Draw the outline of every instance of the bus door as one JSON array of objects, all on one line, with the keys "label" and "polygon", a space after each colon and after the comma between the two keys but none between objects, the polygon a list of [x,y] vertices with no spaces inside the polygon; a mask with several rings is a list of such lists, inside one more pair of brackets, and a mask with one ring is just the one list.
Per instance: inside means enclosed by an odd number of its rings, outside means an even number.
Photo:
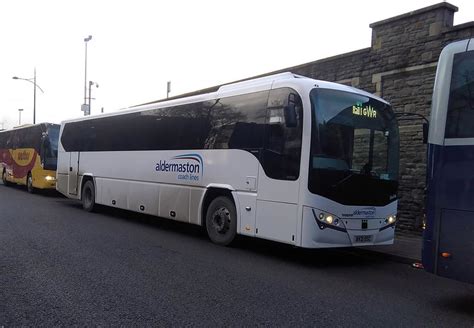
[{"label": "bus door", "polygon": [[78,193],[78,179],[79,161],[80,153],[78,152],[70,152],[68,178],[68,193],[72,195],[77,195]]},{"label": "bus door", "polygon": [[265,142],[262,159],[263,172],[259,172],[258,181],[259,190],[257,200],[257,220],[256,224],[257,232],[255,236],[296,245],[299,186],[299,176],[302,134],[302,110],[301,101],[296,91],[288,88],[272,89],[269,97],[266,122]]}]

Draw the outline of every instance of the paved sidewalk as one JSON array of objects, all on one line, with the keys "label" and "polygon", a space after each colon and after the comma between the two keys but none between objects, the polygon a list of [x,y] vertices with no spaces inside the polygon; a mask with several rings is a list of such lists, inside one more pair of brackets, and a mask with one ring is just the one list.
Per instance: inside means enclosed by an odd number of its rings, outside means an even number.
[{"label": "paved sidewalk", "polygon": [[400,235],[395,235],[395,241],[393,245],[374,246],[370,246],[360,247],[360,248],[368,251],[375,252],[390,256],[402,262],[406,263],[410,263],[421,262],[422,236]]}]

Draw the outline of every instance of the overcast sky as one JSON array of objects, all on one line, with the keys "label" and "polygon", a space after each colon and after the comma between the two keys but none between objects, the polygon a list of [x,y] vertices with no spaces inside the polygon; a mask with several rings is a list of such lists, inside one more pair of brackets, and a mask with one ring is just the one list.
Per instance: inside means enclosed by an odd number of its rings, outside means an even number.
[{"label": "overcast sky", "polygon": [[[37,122],[59,122],[65,119],[83,116],[80,107],[84,101],[85,37],[92,34],[92,39],[88,44],[88,80],[99,83],[99,88],[92,87],[92,114],[98,114],[102,107],[107,112],[166,97],[166,82],[171,81],[171,95],[176,95],[363,48],[370,47],[371,31],[368,24],[422,8],[440,2],[424,0],[372,1],[368,0],[350,1],[335,0],[327,1],[279,0],[199,1],[150,1],[140,0],[118,1],[83,0],[79,1],[27,0],[2,1],[0,16],[1,53],[0,60],[0,129],[18,125],[18,108],[23,108],[21,124],[32,123],[33,111],[33,84],[11,77],[32,78],[36,66],[38,84],[45,92],[37,91]],[[458,24],[474,20],[474,0],[454,0],[449,3],[458,7],[454,22]]]}]

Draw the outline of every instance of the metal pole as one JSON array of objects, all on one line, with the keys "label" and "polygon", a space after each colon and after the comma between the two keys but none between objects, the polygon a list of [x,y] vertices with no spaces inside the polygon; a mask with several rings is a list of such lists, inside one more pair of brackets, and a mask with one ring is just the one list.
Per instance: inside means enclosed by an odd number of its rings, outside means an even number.
[{"label": "metal pole", "polygon": [[84,104],[87,104],[86,99],[87,101],[87,45],[88,41],[89,40],[85,39],[85,74],[84,91]]},{"label": "metal pole", "polygon": [[92,81],[89,81],[89,98],[88,96],[89,102],[89,116],[91,113],[91,87],[93,83]]},{"label": "metal pole", "polygon": [[34,68],[34,96],[33,113],[33,124],[37,123],[36,122],[36,86],[37,88],[36,81],[36,68]]},{"label": "metal pole", "polygon": [[19,110],[18,108],[19,114],[19,126],[21,126],[21,113],[23,110],[21,107]]}]

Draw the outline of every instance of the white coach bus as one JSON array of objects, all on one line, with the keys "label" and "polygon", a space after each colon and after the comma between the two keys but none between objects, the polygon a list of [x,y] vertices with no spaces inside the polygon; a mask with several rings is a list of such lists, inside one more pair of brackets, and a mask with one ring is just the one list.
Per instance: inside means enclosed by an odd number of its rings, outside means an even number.
[{"label": "white coach bus", "polygon": [[398,125],[394,113],[387,102],[368,93],[348,86],[311,79],[288,72],[222,86],[216,92],[150,104],[114,113],[65,121],[61,125],[56,189],[68,197],[81,200],[85,210],[91,211],[99,204],[205,226],[211,241],[226,246],[239,234],[267,239],[309,248],[383,244],[393,244],[397,206],[399,147]]}]

